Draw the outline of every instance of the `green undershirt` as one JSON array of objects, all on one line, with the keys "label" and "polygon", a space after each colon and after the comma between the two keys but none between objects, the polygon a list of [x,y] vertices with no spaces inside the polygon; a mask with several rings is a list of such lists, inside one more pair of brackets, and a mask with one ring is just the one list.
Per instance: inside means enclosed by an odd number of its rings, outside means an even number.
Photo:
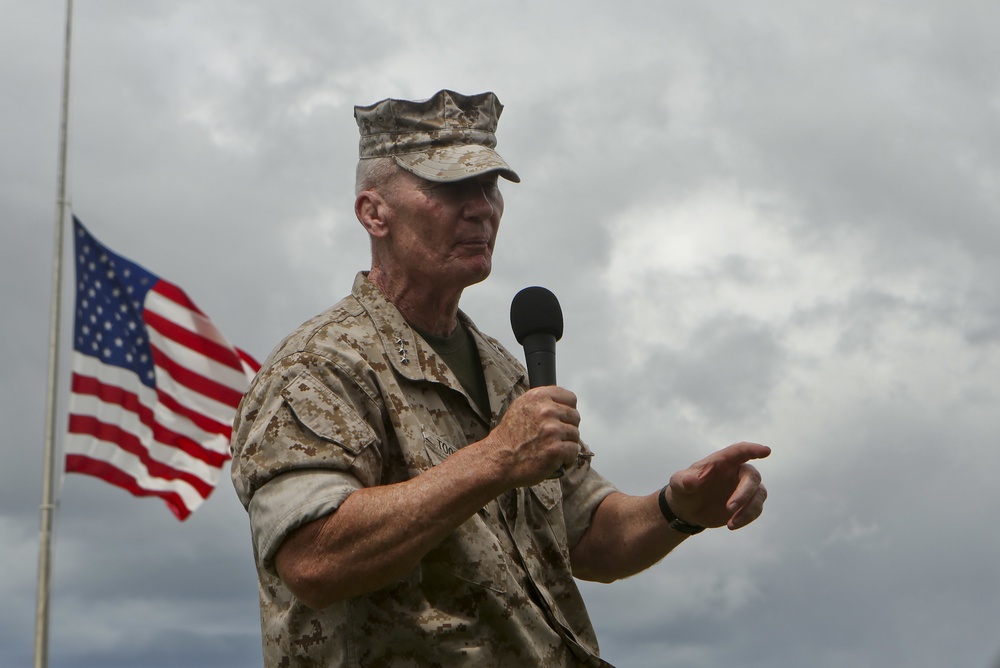
[{"label": "green undershirt", "polygon": [[472,338],[465,327],[460,323],[449,337],[437,336],[418,330],[419,334],[427,341],[437,354],[441,356],[458,379],[467,393],[487,417],[491,412],[485,378],[477,349]]}]

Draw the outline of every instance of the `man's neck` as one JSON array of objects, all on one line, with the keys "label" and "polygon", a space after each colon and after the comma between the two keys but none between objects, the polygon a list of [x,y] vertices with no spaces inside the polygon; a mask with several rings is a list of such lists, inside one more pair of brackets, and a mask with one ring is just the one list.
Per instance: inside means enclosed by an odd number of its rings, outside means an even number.
[{"label": "man's neck", "polygon": [[392,274],[373,266],[367,277],[399,311],[407,322],[418,329],[436,336],[447,337],[453,333],[458,323],[457,316],[459,301],[463,290],[444,291],[437,289],[430,289],[425,285],[416,285],[413,281],[395,280]]}]

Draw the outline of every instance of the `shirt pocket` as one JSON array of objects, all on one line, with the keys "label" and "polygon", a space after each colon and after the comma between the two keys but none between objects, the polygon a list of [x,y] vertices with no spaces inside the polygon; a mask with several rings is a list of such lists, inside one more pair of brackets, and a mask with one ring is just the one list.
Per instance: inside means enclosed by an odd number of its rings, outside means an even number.
[{"label": "shirt pocket", "polygon": [[[298,460],[301,465],[311,462],[317,466],[331,465],[335,468],[346,469],[358,455],[375,442],[376,436],[372,429],[349,404],[309,372],[304,371],[281,390],[281,397],[299,425],[300,438],[285,439],[291,452],[288,457]],[[337,448],[320,447],[324,443],[335,444]]]},{"label": "shirt pocket", "polygon": [[539,553],[548,555],[546,559],[553,560],[558,553],[560,560],[569,563],[568,538],[562,502],[563,498],[562,486],[559,479],[548,479],[529,488],[530,492],[527,499],[535,501],[524,509],[526,522],[533,528],[533,540],[540,549]]}]

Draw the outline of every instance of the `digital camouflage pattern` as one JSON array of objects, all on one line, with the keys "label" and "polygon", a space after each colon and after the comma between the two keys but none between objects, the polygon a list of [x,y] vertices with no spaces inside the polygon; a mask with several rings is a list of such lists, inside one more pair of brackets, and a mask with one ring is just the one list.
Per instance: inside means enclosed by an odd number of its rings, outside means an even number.
[{"label": "digital camouflage pattern", "polygon": [[361,272],[350,296],[291,334],[270,356],[242,403],[234,431],[232,477],[240,498],[250,514],[259,579],[265,667],[297,666],[608,666],[599,657],[595,634],[570,569],[569,548],[582,536],[598,503],[615,489],[583,459],[560,479],[508,492],[488,504],[431,552],[404,579],[368,595],[351,598],[317,611],[300,604],[276,576],[271,560],[282,538],[300,525],[330,512],[354,489],[406,480],[434,466],[460,447],[486,437],[515,398],[527,390],[523,366],[495,340],[480,333],[462,313],[482,360],[489,393],[490,415],[482,414],[444,362]]},{"label": "digital camouflage pattern", "polygon": [[356,106],[354,112],[360,133],[359,158],[393,157],[401,167],[427,180],[438,182],[455,181],[494,170],[508,180],[519,182],[520,178],[494,149],[497,144],[495,133],[503,106],[492,91],[470,96],[443,89],[427,100],[420,101],[386,99],[368,106]]}]

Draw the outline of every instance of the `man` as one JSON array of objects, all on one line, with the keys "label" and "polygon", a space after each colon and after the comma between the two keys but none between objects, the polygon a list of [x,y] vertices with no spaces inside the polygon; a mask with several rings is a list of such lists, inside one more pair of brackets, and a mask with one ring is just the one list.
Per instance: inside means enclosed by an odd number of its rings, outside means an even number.
[{"label": "man", "polygon": [[357,276],[351,295],[289,335],[269,357],[242,403],[233,436],[233,481],[250,517],[259,581],[265,666],[602,666],[597,641],[573,577],[608,582],[644,570],[702,527],[740,528],[760,515],[766,492],[749,460],[769,455],[769,448],[747,442],[728,447],[673,475],[664,489],[639,498],[622,494],[590,467],[590,451],[581,443],[575,395],[561,387],[527,388],[524,368],[500,343],[480,332],[458,307],[463,289],[488,277],[503,205],[498,176],[517,183],[520,178],[495,151],[495,129],[502,107],[493,93],[468,96],[442,90],[427,101],[386,100],[354,110],[361,133],[355,212],[371,241],[372,269]]}]

